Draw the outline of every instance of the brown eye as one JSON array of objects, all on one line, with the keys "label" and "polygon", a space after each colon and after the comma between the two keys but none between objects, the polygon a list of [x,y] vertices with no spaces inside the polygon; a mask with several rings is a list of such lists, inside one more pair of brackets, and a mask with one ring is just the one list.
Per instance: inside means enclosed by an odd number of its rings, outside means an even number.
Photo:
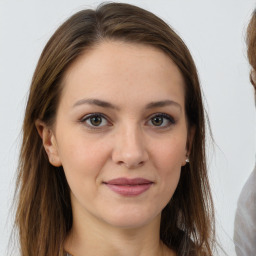
[{"label": "brown eye", "polygon": [[95,113],[96,114],[92,114],[86,115],[82,120],[81,118],[81,122],[85,124],[88,128],[102,128],[110,125],[109,121],[101,114]]},{"label": "brown eye", "polygon": [[161,126],[163,123],[163,117],[159,116],[156,116],[152,118],[151,121],[154,126]]},{"label": "brown eye", "polygon": [[89,122],[92,124],[90,125],[97,126],[101,125],[102,121],[102,120],[101,116],[94,116],[89,118]]},{"label": "brown eye", "polygon": [[163,113],[158,113],[160,114],[155,114],[155,115],[151,117],[148,123],[151,126],[162,128],[167,128],[176,123],[173,117],[167,114]]}]

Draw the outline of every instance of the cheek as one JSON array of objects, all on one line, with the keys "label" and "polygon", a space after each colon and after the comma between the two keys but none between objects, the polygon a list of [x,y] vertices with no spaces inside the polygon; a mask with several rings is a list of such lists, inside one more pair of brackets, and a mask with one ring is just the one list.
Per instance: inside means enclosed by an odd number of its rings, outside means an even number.
[{"label": "cheek", "polygon": [[176,188],[180,178],[181,167],[182,167],[186,153],[186,140],[182,138],[181,139],[177,138],[171,138],[159,144],[155,148],[155,164],[159,174],[160,182],[162,188],[161,189],[166,192],[167,196],[173,194]]},{"label": "cheek", "polygon": [[182,137],[177,136],[173,136],[165,140],[158,143],[155,143],[154,149],[153,149],[155,153],[153,154],[156,162],[158,166],[158,169],[163,170],[161,169],[168,170],[175,169],[181,167],[185,157],[186,157],[186,140],[184,136]]},{"label": "cheek", "polygon": [[108,157],[109,151],[107,147],[102,143],[100,143],[95,140],[89,139],[82,136],[68,136],[68,134],[62,137],[58,146],[59,150],[59,154],[68,182],[86,182],[92,179],[96,180],[102,168]]},{"label": "cheek", "polygon": [[103,148],[99,145],[95,143],[91,143],[87,140],[71,140],[67,138],[67,140],[62,141],[60,149],[60,155],[65,175],[70,188],[74,200],[75,197],[77,202],[85,202],[86,200],[93,201],[94,199],[93,195],[97,194],[97,188],[99,184],[99,179],[102,168],[106,159]]}]

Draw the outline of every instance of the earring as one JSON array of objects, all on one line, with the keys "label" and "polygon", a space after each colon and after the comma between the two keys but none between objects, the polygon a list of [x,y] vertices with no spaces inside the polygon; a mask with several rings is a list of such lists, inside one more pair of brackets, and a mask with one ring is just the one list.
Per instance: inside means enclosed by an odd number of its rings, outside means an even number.
[{"label": "earring", "polygon": [[185,161],[187,162],[185,163],[189,163],[189,158],[187,157]]},{"label": "earring", "polygon": [[55,159],[54,157],[50,156],[49,159],[49,161],[52,165],[54,163]]}]

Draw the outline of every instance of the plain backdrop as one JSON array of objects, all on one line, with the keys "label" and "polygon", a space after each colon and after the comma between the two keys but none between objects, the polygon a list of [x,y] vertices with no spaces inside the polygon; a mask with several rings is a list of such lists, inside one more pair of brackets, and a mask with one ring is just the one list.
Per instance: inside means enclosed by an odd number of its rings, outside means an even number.
[{"label": "plain backdrop", "polygon": [[[214,139],[214,143],[208,143],[208,160],[210,178],[216,210],[217,232],[219,240],[228,256],[236,256],[232,239],[236,205],[239,194],[255,163],[256,141],[256,118],[255,105],[252,86],[249,81],[249,65],[246,58],[245,37],[246,27],[251,14],[256,5],[256,1],[248,0],[154,0],[144,0],[138,1],[128,0],[127,3],[135,4],[151,11],[162,18],[175,29],[185,42],[191,51],[197,66],[205,99],[205,106],[209,116]],[[0,0],[0,256],[7,256],[8,243],[13,221],[13,212],[10,207],[12,202],[15,180],[15,174],[21,138],[20,134],[26,100],[33,72],[40,54],[47,41],[59,25],[72,14],[84,8],[95,8],[101,1],[75,0]]]}]

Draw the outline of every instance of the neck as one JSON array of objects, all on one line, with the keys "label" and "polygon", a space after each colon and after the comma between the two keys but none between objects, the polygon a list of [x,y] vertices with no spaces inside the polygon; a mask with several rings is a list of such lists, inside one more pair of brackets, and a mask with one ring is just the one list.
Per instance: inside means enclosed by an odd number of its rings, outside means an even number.
[{"label": "neck", "polygon": [[124,228],[114,227],[95,219],[88,221],[88,216],[82,219],[74,214],[73,219],[73,226],[65,242],[65,250],[74,256],[95,255],[102,255],[106,256],[111,255],[128,256],[132,255],[141,256],[151,256],[176,255],[161,242],[159,234],[160,230],[160,216],[158,216],[148,224],[138,228]]}]

